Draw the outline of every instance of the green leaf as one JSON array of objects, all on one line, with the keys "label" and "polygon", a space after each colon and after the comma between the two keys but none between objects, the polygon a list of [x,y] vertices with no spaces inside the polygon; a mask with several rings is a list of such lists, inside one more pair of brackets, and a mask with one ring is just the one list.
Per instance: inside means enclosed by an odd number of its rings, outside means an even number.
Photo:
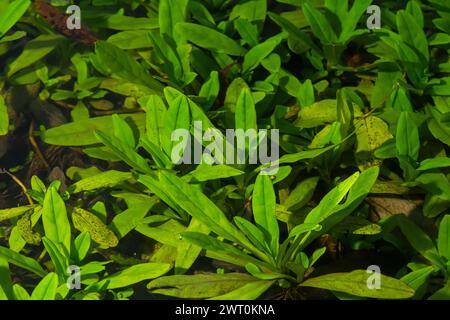
[{"label": "green leaf", "polygon": [[333,0],[325,0],[325,1],[324,5],[326,9],[335,14],[337,18],[339,18],[340,21],[343,25],[344,19],[345,18],[349,18],[347,17],[348,13],[348,9],[349,5],[348,0],[339,1]]},{"label": "green leaf", "polygon": [[201,182],[214,180],[219,179],[223,179],[242,175],[245,173],[242,171],[234,168],[230,166],[224,165],[212,165],[202,164],[197,166],[197,168],[183,177],[187,181],[192,181]]},{"label": "green leaf", "polygon": [[29,206],[24,206],[7,209],[0,210],[0,222],[6,220],[16,217],[20,216],[38,207],[37,205],[27,205]]},{"label": "green leaf", "polygon": [[243,71],[243,75],[253,70],[258,67],[261,62],[274,51],[277,46],[286,38],[286,34],[280,34],[275,36],[268,39],[262,43],[255,46],[247,52],[244,57],[243,66],[242,64]]},{"label": "green leaf", "polygon": [[268,175],[260,174],[257,177],[254,188],[252,199],[252,208],[255,221],[258,227],[263,230],[266,239],[266,243],[270,246],[273,256],[277,256],[279,245],[279,228],[275,212],[276,199],[272,181]]},{"label": "green leaf", "polygon": [[130,30],[126,31],[118,32],[110,36],[106,41],[124,50],[148,48],[153,45],[148,37],[148,30]]},{"label": "green leaf", "polygon": [[416,294],[419,289],[426,283],[429,277],[434,271],[434,267],[432,266],[429,266],[422,268],[411,272],[401,278],[402,281],[415,290],[416,290]]},{"label": "green leaf", "polygon": [[[324,99],[313,104],[309,106],[301,108],[301,109],[298,115],[298,119],[296,120],[295,125],[300,127],[307,128],[312,128],[331,123],[335,122],[337,119],[337,99]],[[361,115],[361,112],[355,105],[354,110],[354,116],[357,117]]]},{"label": "green leaf", "polygon": [[134,169],[138,170],[144,173],[151,173],[152,169],[146,160],[133,149],[128,146],[118,139],[113,136],[108,136],[105,132],[95,131],[94,134],[98,139],[100,141],[114,152],[119,158],[130,166]]},{"label": "green leaf", "polygon": [[[246,88],[243,88],[236,103],[235,118],[235,128],[244,130],[244,134],[249,130],[254,130],[255,135],[251,138],[245,140],[245,148],[250,154],[256,153],[257,143],[257,138],[256,134],[257,126],[257,116],[255,107],[255,103],[252,95],[250,89]],[[238,150],[242,148],[242,146],[238,146]]]},{"label": "green leaf", "polygon": [[233,20],[237,18],[247,19],[251,22],[255,22],[260,23],[264,22],[267,12],[267,1],[263,0],[251,0],[246,2],[237,3],[233,8],[230,14],[230,20]]},{"label": "green leaf", "polygon": [[285,31],[288,32],[289,36],[301,43],[305,44],[313,50],[317,54],[321,57],[323,54],[320,48],[310,39],[308,35],[298,28],[288,20],[281,16],[273,13],[269,12],[269,17],[278,25]]},{"label": "green leaf", "polygon": [[[94,134],[95,130],[113,134],[113,124],[111,116],[104,116],[100,117],[92,118],[77,121],[46,130],[40,135],[44,143],[62,146],[83,146],[97,144],[98,141]],[[145,114],[123,114],[118,116],[135,126],[142,134],[145,132],[145,123],[146,119]]]},{"label": "green leaf", "polygon": [[369,116],[357,122],[356,129],[357,147],[355,155],[357,162],[361,165],[369,163],[375,165],[379,165],[382,163],[374,161],[374,151],[383,145],[387,141],[393,138],[389,130],[388,125],[384,121],[379,118],[375,116]]},{"label": "green leaf", "polygon": [[420,148],[420,144],[419,135],[418,129],[410,113],[406,112],[402,112],[400,115],[397,126],[396,137],[396,145],[399,156],[405,156],[414,161],[417,161],[419,153]]},{"label": "green leaf", "polygon": [[10,263],[22,268],[30,271],[36,274],[41,277],[43,277],[47,274],[36,260],[22,255],[10,249],[0,246],[0,257],[2,257]]},{"label": "green leaf", "polygon": [[[167,172],[160,172],[160,184],[163,189],[171,200],[176,203],[184,210],[192,216],[199,220],[217,234],[222,236],[229,240],[240,243],[250,249],[254,248],[239,230],[230,223],[222,211],[206,196],[196,188],[193,188],[182,180],[171,173]],[[138,180],[142,183],[146,184],[150,177],[144,176],[140,176]]]},{"label": "green leaf", "polygon": [[31,295],[31,300],[55,300],[58,284],[58,276],[54,273],[49,273],[44,277],[34,289]]},{"label": "green leaf", "polygon": [[262,251],[264,251],[270,253],[269,244],[266,243],[265,238],[263,231],[249,221],[239,216],[235,216],[234,221],[237,226],[252,242],[252,243]]},{"label": "green leaf", "polygon": [[248,255],[242,251],[231,245],[227,243],[221,241],[211,236],[206,235],[202,233],[194,232],[183,232],[181,235],[183,239],[202,248],[222,255],[231,257],[233,259],[240,261],[240,264],[252,263],[266,267],[267,267],[264,263]]},{"label": "green leaf", "polygon": [[349,216],[333,227],[333,232],[346,234],[351,233],[349,234],[368,235],[373,235],[378,234],[382,231],[381,227],[377,224],[371,222],[363,218],[355,216]]},{"label": "green leaf", "polygon": [[122,288],[141,282],[141,281],[160,277],[166,273],[172,268],[170,264],[164,263],[144,263],[135,265],[118,272],[98,282],[91,285],[85,289],[88,292],[93,292],[101,290],[113,289]]},{"label": "green leaf", "polygon": [[312,83],[310,79],[308,79],[301,85],[299,93],[297,97],[301,107],[306,107],[312,105],[315,101],[314,88]]},{"label": "green leaf", "polygon": [[54,266],[54,268],[58,275],[60,280],[63,281],[65,280],[67,275],[66,271],[69,265],[69,258],[66,256],[65,251],[62,247],[61,244],[55,243],[46,237],[43,237],[42,240],[44,246],[48,253]]},{"label": "green leaf", "polygon": [[120,118],[117,114],[113,114],[112,116],[113,124],[113,128],[114,136],[125,144],[129,146],[131,148],[135,148],[136,144],[136,143],[133,131],[131,128],[124,119]]},{"label": "green leaf", "polygon": [[186,298],[199,299],[215,297],[231,292],[248,284],[262,281],[247,274],[239,273],[229,273],[225,274],[208,274],[186,275],[177,275],[164,277],[151,281],[147,287],[152,293],[161,294],[182,298]]},{"label": "green leaf", "polygon": [[450,167],[450,158],[448,157],[435,157],[437,158],[433,158],[427,159],[421,162],[419,168],[417,168],[418,171],[422,171],[440,168],[443,168]]},{"label": "green leaf", "polygon": [[0,256],[0,300],[12,300],[13,296],[13,290],[11,277],[11,273],[9,269],[8,260]]},{"label": "green leaf", "polygon": [[424,29],[424,17],[421,9],[421,5],[420,1],[416,0],[412,0],[407,3],[406,10],[414,19],[420,28]]},{"label": "green leaf", "polygon": [[[182,274],[188,271],[193,264],[196,260],[200,253],[202,248],[183,239],[177,247],[177,256],[175,262],[175,274]],[[190,224],[186,229],[187,232],[194,232],[206,234],[209,234],[209,228],[202,223],[198,220],[192,217]]]},{"label": "green leaf", "polygon": [[109,29],[118,30],[142,30],[140,29],[148,30],[155,29],[159,28],[158,19],[156,18],[139,18],[128,16],[123,15],[123,11],[120,10],[117,14],[112,14],[108,15],[104,25],[101,25]]},{"label": "green leaf", "polygon": [[450,208],[450,201],[446,195],[442,196],[443,195],[437,195],[433,194],[431,195],[427,195],[425,199],[425,202],[423,208],[423,215],[428,218],[432,218],[436,217],[445,211],[449,208]]},{"label": "green leaf", "polygon": [[358,179],[360,173],[355,173],[330,191],[325,197],[323,197],[318,206],[317,206],[309,213],[305,219],[304,223],[313,224],[319,224],[328,217],[332,214],[338,205],[343,199]]},{"label": "green leaf", "polygon": [[[175,44],[167,36],[165,39],[159,34],[155,32],[148,34],[152,42],[154,50],[157,56],[162,62],[170,80],[176,83],[183,84],[184,82],[182,81],[184,77],[183,71],[184,71],[180,55],[179,53],[184,49],[188,49],[186,46],[181,46],[175,49]],[[190,47],[189,50],[183,50],[184,53],[189,55]]]},{"label": "green leaf", "polygon": [[[369,193],[376,181],[379,174],[379,168],[373,167],[362,172],[358,177],[358,173],[355,174],[347,179],[335,188],[324,197],[318,207],[322,207],[322,201],[325,201],[322,214],[328,212],[322,222],[312,222],[305,219],[305,223],[318,223],[322,225],[321,233],[315,233],[314,237],[310,237],[306,243],[307,245],[309,243],[318,236],[329,231],[338,223],[343,220],[359,206]],[[333,208],[333,202],[327,202],[330,200],[336,200],[335,196],[339,195],[338,199],[344,193],[339,193],[346,190],[351,183],[351,186],[345,202]],[[359,178],[355,181],[354,181],[355,176]],[[312,212],[312,211],[308,214],[307,219]],[[331,208],[327,206],[331,204]]]},{"label": "green leaf", "polygon": [[246,270],[252,275],[257,278],[263,280],[268,280],[283,279],[288,277],[286,275],[275,272],[266,273],[261,271],[256,265],[252,263],[249,263],[245,265]]},{"label": "green leaf", "polygon": [[296,237],[302,234],[304,234],[313,231],[319,231],[322,229],[321,225],[312,223],[303,223],[296,226],[291,230],[289,234],[289,238]]},{"label": "green leaf", "polygon": [[159,202],[159,199],[156,197],[150,197],[142,195],[142,199],[133,198],[133,204],[129,205],[128,209],[116,215],[115,216],[110,226],[120,238],[122,238],[135,228],[140,222],[148,213],[151,208]]},{"label": "green leaf", "polygon": [[104,41],[97,41],[95,50],[97,61],[100,61],[102,67],[106,74],[110,74],[114,76],[128,81],[132,83],[143,85],[149,88],[153,94],[162,95],[163,85],[153,78],[131,55],[112,44]]},{"label": "green leaf", "polygon": [[447,284],[442,288],[437,291],[431,296],[427,299],[432,300],[450,300],[450,284],[448,281]]},{"label": "green leaf", "polygon": [[18,284],[14,284],[13,288],[15,301],[16,300],[30,300],[30,298],[31,298],[29,294],[22,286]]},{"label": "green leaf", "polygon": [[14,25],[22,16],[26,11],[31,4],[31,0],[14,0],[1,9],[3,9],[0,15],[0,38],[2,38]]},{"label": "green leaf", "polygon": [[44,199],[42,216],[42,220],[46,237],[56,244],[60,244],[64,247],[65,253],[69,254],[71,246],[71,229],[66,210],[65,203],[54,187],[50,186],[47,191]]},{"label": "green leaf", "polygon": [[92,240],[104,248],[116,247],[118,243],[118,239],[116,235],[96,216],[88,211],[80,208],[74,208],[72,214],[72,220],[75,228],[81,232],[88,232]]},{"label": "green leaf", "polygon": [[186,19],[189,0],[160,0],[159,3],[158,18],[159,16],[159,23],[161,35],[166,35],[174,40],[178,43],[178,39],[183,36],[175,31],[175,27],[177,23],[186,21]]},{"label": "green leaf", "polygon": [[222,53],[231,55],[236,56],[243,56],[246,50],[240,46],[237,42],[225,35],[213,29],[203,26],[191,23],[178,23],[175,28],[175,32],[178,34],[182,34],[185,39],[191,42],[200,47],[211,51],[217,53]]},{"label": "green leaf", "polygon": [[160,148],[162,148],[162,143],[161,139],[164,126],[164,120],[167,109],[163,101],[158,95],[152,95],[145,98],[138,100],[142,107],[146,113],[146,137],[155,145]]},{"label": "green leaf", "polygon": [[251,283],[246,284],[240,288],[234,290],[225,294],[217,296],[209,299],[214,300],[256,300],[274,284],[274,281],[260,280],[262,281],[255,281]]},{"label": "green leaf", "polygon": [[259,42],[259,34],[258,27],[254,24],[252,24],[249,20],[245,19],[238,18],[238,19],[234,21],[234,25],[237,31],[244,41],[252,47],[256,46]]},{"label": "green leaf", "polygon": [[7,76],[10,77],[19,71],[41,60],[54,50],[60,44],[64,38],[59,35],[49,35],[43,34],[32,40],[27,43],[22,53],[10,64],[8,69]]},{"label": "green leaf", "polygon": [[21,39],[26,36],[26,32],[24,31],[17,31],[12,34],[7,36],[4,36],[2,39],[0,36],[0,43],[6,43],[15,41]]},{"label": "green leaf", "polygon": [[432,46],[442,45],[446,45],[450,43],[450,35],[443,33],[436,33],[431,36],[429,40],[429,45]]},{"label": "green leaf", "polygon": [[209,110],[213,105],[220,91],[220,86],[219,73],[216,71],[211,71],[209,78],[202,86],[199,93],[199,97],[205,98],[206,100],[205,104],[204,105],[205,110]]},{"label": "green leaf", "polygon": [[[358,1],[354,1],[353,5],[349,12],[344,12],[340,18],[342,26],[342,30],[339,36],[339,41],[342,43],[346,43],[350,39],[353,34],[358,22],[363,14],[365,12],[372,2],[372,0],[360,0]],[[338,0],[336,3],[339,3],[338,6],[341,6]]]},{"label": "green leaf", "polygon": [[327,248],[325,247],[317,249],[313,252],[313,253],[309,260],[309,268],[311,268],[323,255],[327,250]]},{"label": "green leaf", "polygon": [[86,231],[81,233],[75,238],[73,246],[74,249],[73,254],[75,255],[75,259],[79,262],[83,261],[86,257],[90,249],[91,245],[91,238],[89,234],[90,233]]},{"label": "green leaf", "polygon": [[418,51],[427,62],[429,59],[428,43],[424,32],[422,27],[421,27],[413,16],[404,10],[397,11],[396,21],[398,30],[402,40]]},{"label": "green leaf", "polygon": [[427,259],[434,264],[442,267],[442,263],[440,260],[439,254],[433,242],[428,235],[417,226],[409,219],[405,216],[401,215],[403,216],[398,216],[398,223],[401,230],[413,248]]},{"label": "green leaf", "polygon": [[439,254],[449,260],[450,260],[450,215],[445,215],[443,219],[442,219],[440,223],[437,244],[439,252]]},{"label": "green leaf", "polygon": [[316,36],[320,39],[323,44],[331,44],[337,42],[337,38],[336,34],[331,25],[327,19],[325,15],[324,15],[318,10],[313,7],[308,3],[304,2],[302,6],[304,14],[310,24],[311,28]]},{"label": "green leaf", "polygon": [[336,146],[332,145],[330,146],[325,148],[321,148],[309,150],[301,151],[297,153],[288,154],[284,155],[277,161],[275,161],[275,163],[280,164],[290,163],[294,163],[302,160],[311,159],[315,158],[332,149]]},{"label": "green leaf", "polygon": [[180,235],[187,228],[176,220],[168,218],[164,216],[151,216],[141,221],[137,226],[135,230],[140,233],[165,245],[168,245],[176,248],[181,244]]},{"label": "green leaf", "polygon": [[384,275],[380,275],[381,289],[369,289],[367,281],[371,274],[366,272],[366,270],[356,270],[349,273],[339,273],[329,274],[309,279],[299,285],[302,286],[312,287],[348,293],[356,296],[383,299],[404,299],[411,298],[414,294],[414,290],[401,281]]},{"label": "green leaf", "polygon": [[450,146],[450,125],[442,121],[443,116],[441,112],[437,108],[426,106],[426,112],[432,116],[428,121],[428,127],[433,136],[437,139]]},{"label": "green leaf", "polygon": [[[32,231],[32,229],[40,219],[42,214],[42,210],[43,210],[41,206],[36,206],[38,207],[34,208],[30,218],[26,218],[27,220],[26,224],[31,223],[24,229],[28,230],[23,230],[20,225],[16,225],[12,230],[9,239],[9,245],[10,249],[16,252],[20,252],[24,248],[27,243],[23,237],[22,238],[23,231],[31,233],[30,238],[26,240],[32,240],[33,244],[37,244],[40,240],[40,236]],[[42,193],[40,201],[43,201],[44,197]]]},{"label": "green leaf", "polygon": [[169,156],[165,154],[161,147],[159,147],[154,144],[146,137],[142,138],[141,137],[140,143],[142,146],[151,156],[156,165],[160,168],[172,169],[175,165],[169,157]]},{"label": "green leaf", "polygon": [[132,174],[128,172],[124,172],[113,170],[109,170],[96,175],[91,176],[81,180],[70,186],[68,190],[69,192],[74,194],[82,192],[91,191],[103,188],[111,188],[119,184],[128,180],[132,179]]},{"label": "green leaf", "polygon": [[189,2],[189,8],[193,19],[200,22],[201,24],[206,26],[215,27],[216,25],[214,18],[208,9],[205,5],[199,2],[194,1],[190,1],[192,2]]},{"label": "green leaf", "polygon": [[40,235],[32,230],[33,226],[32,216],[32,212],[28,212],[20,218],[17,222],[16,226],[19,231],[21,236],[26,242],[26,243],[34,245],[39,245],[41,240],[41,239]]},{"label": "green leaf", "polygon": [[6,104],[2,95],[0,95],[0,136],[6,135],[8,133],[9,127],[9,118]]},{"label": "green leaf", "polygon": [[439,196],[445,199],[450,201],[450,182],[447,177],[443,173],[430,171],[432,172],[423,173],[418,177],[416,178],[416,182],[420,183],[421,187],[432,195]]},{"label": "green leaf", "polygon": [[[169,109],[165,114],[163,131],[162,132],[163,134],[161,139],[163,148],[166,154],[172,156],[174,146],[178,145],[177,141],[173,141],[172,138],[173,133],[177,130],[185,130],[188,132],[190,128],[190,116],[188,100],[185,96],[181,95],[174,99],[174,101],[169,103]],[[184,151],[188,141],[183,139],[182,145],[180,149]]]},{"label": "green leaf", "polygon": [[[425,59],[420,57],[420,53],[405,43],[398,34],[391,32],[384,28],[383,33],[386,32],[386,35],[379,36],[382,42],[380,50],[388,52],[387,56],[389,60],[400,61],[402,69],[406,72],[409,78],[415,87],[423,89],[426,86],[428,81],[426,73],[426,67]],[[384,52],[379,54],[384,55]]]},{"label": "green leaf", "polygon": [[302,181],[292,190],[287,198],[283,204],[288,210],[297,210],[301,208],[307,204],[311,199],[313,195],[319,181],[319,177],[312,177],[306,179]]},{"label": "green leaf", "polygon": [[172,208],[177,212],[180,214],[184,211],[183,210],[178,204],[178,201],[171,198],[171,197],[170,193],[166,190],[164,186],[161,186],[161,184],[159,180],[149,176],[139,176],[139,177],[138,181],[147,187],[153,193]]}]

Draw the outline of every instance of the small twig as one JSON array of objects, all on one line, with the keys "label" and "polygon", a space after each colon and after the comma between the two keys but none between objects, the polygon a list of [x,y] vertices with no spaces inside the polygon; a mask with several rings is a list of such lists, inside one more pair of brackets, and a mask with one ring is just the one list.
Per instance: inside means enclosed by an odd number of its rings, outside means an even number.
[{"label": "small twig", "polygon": [[33,135],[34,127],[34,122],[32,121],[29,128],[28,137],[30,142],[36,153],[40,159],[47,169],[50,169],[50,165],[49,164],[46,160],[39,147]]},{"label": "small twig", "polygon": [[31,197],[28,195],[27,190],[27,189],[20,179],[18,178],[14,175],[8,171],[6,170],[4,170],[3,173],[5,173],[12,178],[15,183],[21,188],[28,201],[30,205],[33,205],[34,203]]}]

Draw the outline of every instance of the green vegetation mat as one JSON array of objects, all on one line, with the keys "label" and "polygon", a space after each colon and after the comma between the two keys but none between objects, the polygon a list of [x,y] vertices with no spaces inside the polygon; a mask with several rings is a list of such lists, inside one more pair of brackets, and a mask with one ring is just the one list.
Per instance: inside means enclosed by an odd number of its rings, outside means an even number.
[{"label": "green vegetation mat", "polygon": [[32,0],[0,0],[0,298],[13,300],[168,299],[450,299],[450,32],[450,2],[446,0],[235,0]]}]

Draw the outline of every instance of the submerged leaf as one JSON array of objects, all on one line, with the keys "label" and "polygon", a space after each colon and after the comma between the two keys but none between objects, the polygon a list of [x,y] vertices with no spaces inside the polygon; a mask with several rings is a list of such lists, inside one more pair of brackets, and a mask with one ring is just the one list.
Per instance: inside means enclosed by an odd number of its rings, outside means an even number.
[{"label": "submerged leaf", "polygon": [[72,219],[74,226],[78,231],[83,232],[88,232],[92,240],[97,243],[103,247],[108,248],[117,246],[118,242],[118,238],[98,217],[86,210],[79,208],[74,208],[72,214]]},{"label": "submerged leaf", "polygon": [[371,288],[369,285],[370,277],[372,273],[365,270],[356,270],[349,273],[339,273],[329,274],[309,279],[299,285],[343,292],[362,297],[385,299],[404,299],[411,298],[414,294],[414,290],[401,281],[381,274],[379,274],[380,280],[380,288]]}]

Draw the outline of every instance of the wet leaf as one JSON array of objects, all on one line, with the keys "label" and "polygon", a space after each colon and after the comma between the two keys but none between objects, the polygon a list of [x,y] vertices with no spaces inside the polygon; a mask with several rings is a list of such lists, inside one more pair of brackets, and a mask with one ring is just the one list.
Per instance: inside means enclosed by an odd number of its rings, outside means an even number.
[{"label": "wet leaf", "polygon": [[7,209],[0,210],[0,221],[8,220],[9,219],[20,216],[32,210],[38,206],[36,205],[28,205],[30,206],[25,206]]},{"label": "wet leaf", "polygon": [[240,46],[237,42],[225,35],[213,29],[199,25],[191,23],[178,23],[175,28],[175,32],[178,34],[183,34],[183,36],[186,40],[190,41],[196,45],[214,52],[227,54],[235,56],[241,56],[245,53],[245,49]]},{"label": "wet leaf", "polygon": [[90,292],[100,290],[113,289],[126,287],[139,282],[150,279],[157,278],[163,275],[168,272],[171,268],[171,264],[161,263],[145,263],[132,266],[109,276],[99,282],[93,284],[86,289],[87,292]]},{"label": "wet leaf", "polygon": [[359,164],[371,166],[372,165],[379,165],[382,163],[374,159],[373,152],[381,146],[387,141],[393,137],[389,131],[388,126],[384,121],[377,117],[373,116],[369,116],[356,123],[356,126],[357,147],[355,155],[357,160]]},{"label": "wet leaf", "polygon": [[228,274],[202,274],[186,276],[184,275],[178,275],[159,278],[149,283],[146,287],[154,293],[163,294],[183,298],[207,298],[219,296],[230,292],[250,283],[261,281],[247,274],[237,273],[230,273]]},{"label": "wet leaf", "polygon": [[2,97],[0,94],[0,136],[5,135],[8,133],[9,127],[9,118],[6,105],[4,101],[3,95]]},{"label": "wet leaf", "polygon": [[[63,146],[83,146],[97,144],[98,141],[94,134],[95,130],[98,130],[104,132],[112,133],[113,124],[112,123],[112,116],[102,116],[104,117],[99,117],[82,120],[46,130],[42,133],[41,137],[45,143]],[[120,117],[134,124],[136,128],[143,132],[145,127],[145,114],[122,114]]]},{"label": "wet leaf", "polygon": [[370,289],[368,286],[368,279],[371,274],[366,272],[366,270],[356,270],[349,273],[339,273],[329,274],[309,279],[302,283],[300,286],[306,286],[343,292],[362,297],[385,299],[406,299],[412,297],[414,294],[414,290],[399,280],[386,276],[380,274],[380,289]]},{"label": "wet leaf", "polygon": [[118,242],[117,236],[96,216],[88,211],[80,208],[74,208],[72,214],[72,219],[74,226],[78,231],[83,232],[88,232],[92,240],[104,248],[108,248],[117,246]]},{"label": "wet leaf", "polygon": [[67,253],[70,253],[71,243],[71,227],[67,215],[65,203],[54,187],[49,187],[46,193],[43,205],[42,220],[46,237],[56,244],[61,244]]}]

